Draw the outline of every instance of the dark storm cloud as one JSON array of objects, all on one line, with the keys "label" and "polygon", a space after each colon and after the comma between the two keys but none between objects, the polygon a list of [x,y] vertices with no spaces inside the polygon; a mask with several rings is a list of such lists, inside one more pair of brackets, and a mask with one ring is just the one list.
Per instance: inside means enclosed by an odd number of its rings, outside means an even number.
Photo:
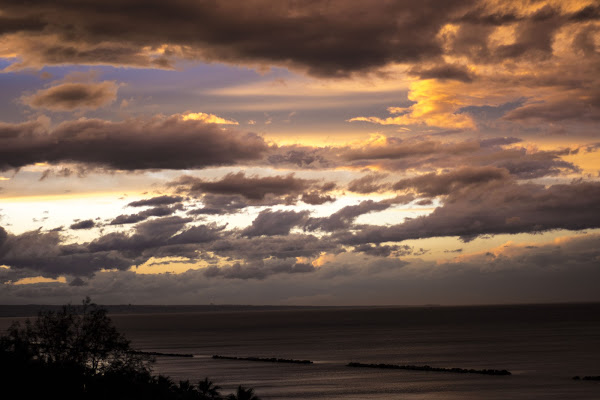
[{"label": "dark storm cloud", "polygon": [[[565,161],[561,157],[576,153],[579,149],[573,148],[550,150],[535,150],[522,146],[514,146],[524,140],[514,137],[493,137],[478,141],[474,140],[447,142],[431,139],[402,139],[391,136],[380,136],[377,141],[367,141],[362,146],[350,147],[328,147],[310,150],[306,147],[296,151],[305,155],[313,152],[318,153],[319,158],[326,160],[329,168],[344,166],[350,166],[356,168],[374,166],[385,171],[422,170],[445,168],[454,168],[458,165],[487,166],[506,169],[513,175],[522,179],[530,179],[563,174],[580,172],[579,168],[571,162]],[[371,174],[355,179],[348,184],[347,189],[359,193],[373,193],[387,190],[389,185],[378,180],[383,179],[384,174]],[[270,155],[280,153],[284,147],[271,148],[266,159],[268,163],[281,167],[292,165],[285,162],[277,164]],[[515,102],[506,107],[513,109],[523,102]],[[464,112],[476,112],[465,107]],[[303,164],[303,168],[313,168],[308,164]],[[500,112],[499,117],[504,114],[505,110]]]},{"label": "dark storm cloud", "polygon": [[29,96],[22,97],[22,101],[31,107],[38,108],[45,108],[54,111],[70,111],[81,108],[94,109],[104,106],[116,100],[118,87],[117,83],[110,81],[105,82],[91,83],[65,83],[45,89],[39,91]]},{"label": "dark storm cloud", "polygon": [[370,145],[359,148],[352,149],[348,149],[342,153],[341,157],[347,161],[370,160],[391,160],[417,157],[438,154],[448,155],[469,153],[479,149],[479,143],[473,141],[453,143],[444,143],[439,141],[427,140],[412,141],[399,139],[394,137],[385,137],[385,146],[379,145]]},{"label": "dark storm cloud", "polygon": [[393,198],[390,198],[382,200],[378,203],[393,205],[398,204],[402,205],[403,204],[407,204],[411,202],[416,198],[413,194],[402,194],[404,195],[399,195]]},{"label": "dark storm cloud", "polygon": [[230,173],[218,180],[209,181],[189,176],[183,176],[172,182],[168,185],[177,187],[177,190],[195,195],[204,194],[212,194],[228,196],[232,196],[239,195],[251,201],[259,203],[272,197],[287,198],[293,202],[297,196],[302,195],[306,190],[319,188],[326,190],[332,190],[336,186],[331,184],[322,184],[315,180],[297,178],[292,174],[261,177],[255,176],[248,176],[242,171],[237,173]]},{"label": "dark storm cloud", "polygon": [[79,277],[75,277],[69,284],[69,286],[75,286],[77,287],[84,286],[88,285],[86,284],[88,283]]},{"label": "dark storm cloud", "polygon": [[51,2],[37,1],[25,4],[15,1],[4,1],[1,7],[3,19],[9,23],[2,26],[2,36],[10,37],[15,51],[22,60],[20,66],[34,66],[71,63],[151,66],[168,68],[176,57],[235,63],[262,63],[299,66],[315,75],[339,76],[380,67],[392,62],[409,62],[439,56],[444,52],[435,36],[443,25],[462,15],[474,0],[452,0],[441,3],[428,0],[409,0],[351,4],[345,0],[297,2],[290,0],[276,3],[260,0],[229,3],[185,0],[166,3],[159,1],[101,1],[78,2],[56,0]]},{"label": "dark storm cloud", "polygon": [[522,142],[523,140],[519,138],[513,137],[498,137],[496,138],[484,139],[480,141],[480,147],[484,148],[489,147],[496,147],[504,145],[509,145]]},{"label": "dark storm cloud", "polygon": [[180,196],[174,196],[162,195],[164,196],[159,196],[148,199],[145,199],[129,203],[128,206],[132,207],[153,206],[169,205],[182,202],[184,198]]},{"label": "dark storm cloud", "polygon": [[[486,304],[569,301],[599,301],[597,283],[600,278],[598,259],[600,255],[600,237],[595,234],[529,248],[513,245],[504,248],[497,255],[463,255],[443,264],[414,260],[409,263],[397,259],[345,256],[310,271],[311,265],[304,266],[308,273],[275,273],[260,279],[243,279],[242,275],[251,278],[251,273],[224,270],[220,271],[216,268],[193,270],[180,274],[136,274],[130,271],[109,271],[96,274],[85,287],[70,286],[65,284],[0,285],[0,301],[4,304],[23,303],[67,303],[73,298],[80,298],[88,294],[105,304],[155,304],[157,297],[167,304],[195,304],[213,301],[229,304],[307,304],[366,305],[412,304],[419,305],[430,303],[447,304]],[[304,269],[291,258],[278,265],[265,262],[264,268],[288,270]],[[13,280],[10,276],[23,271],[0,270],[0,280]],[[259,263],[241,264],[238,269],[264,267]],[[227,272],[232,279],[222,279]],[[265,276],[259,272],[255,276]]]},{"label": "dark storm cloud", "polygon": [[254,200],[263,200],[267,194],[279,195],[296,194],[306,189],[311,185],[312,181],[303,179],[295,178],[293,174],[285,176],[260,177],[256,176],[246,176],[244,172],[226,174],[221,180],[211,181],[203,180],[199,178],[183,177],[173,183],[178,185],[187,186],[190,193],[208,193],[226,195],[234,195],[239,194],[246,198]]},{"label": "dark storm cloud", "polygon": [[17,124],[13,124],[2,122],[0,120],[0,141],[18,141],[19,139],[28,137],[32,138],[46,134],[48,125],[44,119],[39,119],[35,121],[29,121]]},{"label": "dark storm cloud", "polygon": [[106,268],[126,269],[131,265],[131,261],[117,252],[107,251],[90,252],[85,246],[76,244],[68,245],[61,245],[62,238],[58,232],[42,232],[38,230],[16,235],[9,234],[6,240],[0,247],[0,263],[17,270],[26,270],[35,271],[37,275],[54,278],[64,274],[91,276],[96,271]]},{"label": "dark storm cloud", "polygon": [[468,187],[449,195],[443,206],[436,208],[430,215],[407,220],[404,223],[389,227],[365,227],[358,233],[341,233],[336,235],[342,243],[349,244],[378,243],[431,237],[458,236],[465,240],[471,240],[480,235],[493,234],[533,233],[556,229],[579,230],[600,227],[600,214],[598,210],[600,203],[600,182],[582,182],[554,185],[547,188],[542,185],[530,184],[520,184],[499,180],[485,185]]},{"label": "dark storm cloud", "polygon": [[292,145],[286,145],[272,148],[266,160],[269,164],[280,167],[280,166],[309,168],[327,168],[335,165],[333,162],[330,152],[330,148],[316,148],[308,146]]},{"label": "dark storm cloud", "polygon": [[229,267],[218,267],[214,266],[204,269],[204,275],[208,278],[220,277],[228,279],[264,279],[272,275],[284,273],[290,274],[299,273],[309,273],[315,271],[315,267],[309,264],[296,262],[295,258],[283,259],[271,260],[242,264],[237,263]]},{"label": "dark storm cloud", "polygon": [[385,174],[374,174],[369,174],[351,181],[348,185],[348,190],[358,193],[365,194],[374,193],[384,191],[389,188],[389,184],[378,183],[389,175]]},{"label": "dark storm cloud", "polygon": [[260,212],[250,226],[243,230],[241,234],[249,237],[265,235],[267,236],[280,235],[287,235],[293,227],[300,225],[305,220],[310,213],[307,211],[302,211],[298,212],[292,211],[272,211],[271,208]]},{"label": "dark storm cloud", "polygon": [[206,251],[211,251],[225,257],[229,257],[233,259],[260,260],[273,257],[274,258],[283,259],[295,257],[317,257],[322,253],[331,253],[336,254],[344,251],[340,244],[327,237],[319,237],[312,235],[293,233],[288,234],[290,235],[279,236],[231,237],[224,236],[221,240],[217,240],[206,247]]},{"label": "dark storm cloud", "polygon": [[521,179],[529,179],[540,178],[546,176],[554,176],[559,175],[564,171],[570,173],[582,172],[579,168],[573,165],[572,163],[560,160],[552,159],[542,160],[544,159],[526,159],[524,160],[510,160],[496,163],[497,167],[506,169],[513,175]]},{"label": "dark storm cloud", "polygon": [[168,239],[167,243],[168,245],[175,244],[192,244],[212,242],[220,238],[219,233],[222,232],[225,226],[220,226],[215,223],[193,226],[184,230]]},{"label": "dark storm cloud", "polygon": [[215,125],[192,120],[183,120],[178,114],[170,117],[158,117],[151,119],[133,119],[120,122],[112,122],[95,119],[85,119],[61,123],[55,128],[51,130],[41,121],[18,124],[0,124],[0,170],[16,168],[39,162],[57,163],[71,161],[126,170],[149,169],[182,169],[235,164],[241,161],[248,161],[258,159],[268,150],[268,146],[262,138],[254,134],[225,130]]},{"label": "dark storm cloud", "polygon": [[233,230],[226,231],[224,226],[213,223],[194,226],[190,226],[191,219],[174,216],[155,219],[138,224],[132,233],[112,233],[106,234],[85,245],[88,252],[117,252],[128,258],[132,264],[139,265],[151,257],[160,257],[177,256],[191,259],[204,258],[207,252],[235,260],[262,260],[270,258],[314,257],[324,252],[338,252],[343,251],[337,243],[327,238],[318,238],[312,235],[288,233],[290,229],[304,221],[308,212],[281,212],[266,210],[246,229],[241,231]]},{"label": "dark storm cloud", "polygon": [[0,250],[6,241],[8,237],[8,233],[4,228],[0,226]]},{"label": "dark storm cloud", "polygon": [[[269,146],[262,137],[249,133],[226,130],[214,125],[191,120],[184,121],[179,115],[112,122],[92,119],[64,122],[53,129],[48,128],[49,122],[43,119],[17,124],[0,123],[0,170],[13,169],[39,162],[57,163],[73,161],[85,164],[79,173],[83,174],[92,167],[129,170],[152,169],[186,169],[238,164],[262,165],[266,163],[281,167],[290,163],[275,165],[270,157],[286,151],[283,147]],[[362,147],[303,148],[303,154],[316,153],[321,160],[317,164],[330,167],[349,166],[357,168],[375,166],[385,170],[452,168],[458,165],[488,165],[506,169],[513,174],[526,179],[579,171],[575,165],[560,158],[578,149],[534,151],[524,147],[502,147],[517,143],[518,138],[493,138],[480,141],[446,142],[428,139],[422,140],[416,139],[404,140],[393,137],[383,137],[384,145],[368,142]],[[327,192],[335,189],[312,180],[297,178],[292,175],[267,177],[246,176],[241,172],[213,181],[185,176],[171,183],[181,191],[193,194],[240,195],[254,203],[278,204],[272,200],[295,202],[302,195],[310,205],[330,200]],[[384,187],[365,177],[351,183],[352,191],[384,190]],[[313,168],[313,165],[303,164],[302,168]]]},{"label": "dark storm cloud", "polygon": [[0,289],[5,284],[9,283],[13,283],[21,279],[39,275],[34,271],[29,270],[25,269],[12,269],[0,268]]},{"label": "dark storm cloud", "polygon": [[417,205],[424,206],[431,205],[433,204],[433,200],[431,199],[423,199],[416,202],[414,203]]},{"label": "dark storm cloud", "polygon": [[[458,31],[446,38],[450,52],[456,55],[466,56],[473,60],[481,62],[495,62],[507,59],[517,59],[523,57],[529,59],[544,59],[552,56],[552,43],[557,32],[560,28],[575,21],[571,18],[576,14],[563,14],[560,9],[547,4],[528,14],[516,10],[513,4],[505,8],[492,11],[483,6],[473,8],[456,21],[460,23]],[[513,43],[491,47],[489,38],[494,27],[515,24],[515,35]]]},{"label": "dark storm cloud", "polygon": [[[486,105],[482,106],[468,106],[460,108],[456,113],[459,114],[466,113],[477,120],[485,122],[503,117],[507,113],[517,108],[522,107],[526,100],[527,99],[520,99],[518,100],[505,103],[495,106],[490,106]],[[480,144],[482,148],[489,145],[507,145],[523,141],[517,138],[508,138],[494,138],[482,140]],[[517,139],[517,142],[511,141],[511,139]]]},{"label": "dark storm cloud", "polygon": [[[193,263],[201,259],[213,264],[218,261],[217,256],[241,265],[242,269],[223,270],[223,276],[240,278],[243,274],[254,277],[283,273],[310,272],[313,267],[295,261],[296,257],[314,258],[324,253],[336,254],[344,251],[339,244],[332,240],[304,234],[288,234],[291,227],[302,223],[309,212],[275,212],[267,211],[260,214],[253,224],[244,231],[236,230],[225,230],[226,226],[213,223],[193,225],[193,219],[175,216],[163,217],[138,223],[131,232],[113,232],[102,235],[88,243],[63,244],[67,238],[57,231],[45,232],[39,230],[13,235],[0,228],[0,265],[8,265],[12,271],[28,271],[21,273],[9,273],[6,279],[12,280],[28,276],[41,276],[53,278],[63,275],[78,277],[90,277],[105,269],[127,270],[133,266],[139,266],[152,258],[173,257],[183,258]],[[294,259],[292,263],[275,261]],[[265,267],[260,271],[255,270],[260,265]]]},{"label": "dark storm cloud", "polygon": [[354,250],[371,256],[382,257],[387,257],[393,254],[396,257],[409,255],[413,253],[413,248],[409,246],[405,245],[383,245],[377,244],[373,245],[369,244],[362,244],[360,245],[354,246]]},{"label": "dark storm cloud", "polygon": [[140,222],[145,220],[150,216],[148,215],[144,215],[144,213],[138,213],[140,214],[121,215],[117,216],[108,224],[113,225],[119,225],[132,224]]},{"label": "dark storm cloud", "polygon": [[594,152],[599,150],[600,148],[600,143],[591,143],[593,144],[586,145],[584,149],[586,153],[587,152]]},{"label": "dark storm cloud", "polygon": [[77,222],[71,225],[70,226],[69,228],[74,230],[89,229],[95,227],[95,223],[93,220],[90,219]]},{"label": "dark storm cloud", "polygon": [[357,205],[344,207],[328,217],[316,218],[311,218],[306,222],[305,229],[312,231],[316,230],[329,231],[335,231],[349,228],[357,217],[371,212],[384,210],[390,207],[391,203],[377,202],[370,200],[366,200]]},{"label": "dark storm cloud", "polygon": [[236,213],[245,208],[251,205],[247,199],[240,195],[217,195],[208,193],[203,195],[202,198],[203,207],[188,211],[188,215],[215,215]]},{"label": "dark storm cloud", "polygon": [[[596,38],[600,29],[597,23],[598,6],[591,6],[578,10],[564,11],[572,7],[562,7],[557,3],[541,2],[535,7],[524,6],[516,2],[494,4],[490,2],[474,8],[457,20],[456,29],[443,32],[440,36],[448,55],[470,60],[469,64],[478,64],[482,66],[497,66],[494,73],[483,78],[488,84],[495,82],[496,89],[487,88],[494,91],[504,87],[524,87],[541,89],[513,110],[505,109],[506,104],[495,110],[488,106],[465,108],[477,111],[489,111],[494,114],[504,108],[504,120],[510,121],[535,123],[541,121],[551,123],[563,122],[585,124],[596,123],[600,114],[599,94],[597,72],[600,60]],[[515,62],[514,66],[520,65],[523,69],[505,69],[499,65],[509,60]],[[497,35],[503,27],[510,33],[510,40],[498,39]]]},{"label": "dark storm cloud", "polygon": [[571,16],[571,20],[577,21],[581,21],[600,20],[600,6],[589,5],[575,13]]},{"label": "dark storm cloud", "polygon": [[397,182],[393,185],[393,189],[398,190],[413,189],[418,193],[427,196],[436,196],[452,194],[456,195],[460,191],[468,188],[472,186],[484,185],[494,181],[508,181],[510,176],[507,170],[493,167],[465,167],[443,174],[439,174],[432,173],[413,178],[401,180]]},{"label": "dark storm cloud", "polygon": [[571,148],[553,150],[532,152],[522,147],[518,147],[497,151],[489,155],[484,164],[491,165],[508,170],[510,174],[520,179],[529,179],[538,178],[546,176],[555,176],[564,173],[576,173],[581,172],[579,167],[570,162],[564,161],[561,157],[576,153],[580,150]]},{"label": "dark storm cloud", "polygon": [[566,96],[559,96],[543,101],[536,101],[519,108],[511,111],[503,117],[507,120],[541,120],[551,122],[570,120],[577,120],[600,121],[600,87],[575,93],[571,93]]},{"label": "dark storm cloud", "polygon": [[124,215],[120,215],[113,219],[108,225],[116,225],[131,224],[140,222],[145,220],[153,216],[159,217],[168,216],[174,214],[176,211],[184,209],[181,205],[171,206],[172,207],[164,206],[154,207],[140,212],[135,214]]},{"label": "dark storm cloud", "polygon": [[329,195],[323,194],[319,191],[315,190],[302,195],[301,199],[304,203],[314,205],[319,205],[323,204],[327,202],[332,202],[336,199]]},{"label": "dark storm cloud", "polygon": [[[179,233],[191,220],[178,217],[166,217],[138,224],[132,234],[120,233],[111,233],[101,236],[89,243],[77,244],[63,244],[64,238],[58,231],[44,232],[39,230],[27,232],[19,235],[7,234],[5,240],[0,245],[0,264],[4,264],[14,269],[25,269],[34,271],[39,275],[55,278],[63,274],[78,276],[92,276],[98,271],[104,269],[115,269],[124,270],[134,265],[138,265],[146,261],[165,247],[179,245],[200,237],[190,228]],[[220,228],[214,227],[215,232]],[[214,228],[210,225],[207,229]]]},{"label": "dark storm cloud", "polygon": [[409,74],[424,79],[452,80],[456,80],[468,83],[473,81],[475,75],[464,66],[449,64],[441,64],[429,68],[417,67],[413,67],[409,70]]},{"label": "dark storm cloud", "polygon": [[[433,140],[404,140],[392,137],[385,137],[385,146],[379,145],[367,145],[361,148],[341,148],[336,151],[340,158],[339,163],[354,166],[376,166],[381,169],[392,171],[400,171],[410,169],[424,170],[442,168],[454,168],[458,165],[471,165],[475,167],[482,167],[487,166],[506,169],[514,176],[521,179],[529,179],[575,172],[580,172],[579,168],[571,162],[565,161],[561,157],[576,153],[579,149],[565,149],[532,151],[525,147],[504,147],[516,143],[521,140],[517,138],[491,138],[480,141],[444,142]],[[350,183],[358,190],[367,190],[371,183],[369,178],[359,179]]]},{"label": "dark storm cloud", "polygon": [[43,181],[48,178],[54,176],[63,178],[67,178],[71,176],[75,175],[80,178],[84,177],[88,174],[92,172],[106,172],[103,168],[99,167],[92,167],[81,164],[73,167],[59,167],[49,168],[44,171],[38,181]]},{"label": "dark storm cloud", "polygon": [[87,246],[92,252],[103,251],[121,251],[126,253],[133,257],[141,255],[145,250],[164,245],[166,241],[187,225],[193,219],[174,216],[170,216],[142,222],[135,226],[135,229],[132,234],[122,233],[121,232],[109,233],[94,240]]},{"label": "dark storm cloud", "polygon": [[[545,5],[532,12],[519,10],[520,2],[510,3],[505,7],[494,6],[493,2],[470,0],[451,0],[442,2],[430,0],[407,0],[350,3],[344,0],[298,2],[291,0],[281,1],[276,4],[265,0],[249,0],[242,2],[224,2],[181,0],[167,3],[156,0],[143,2],[139,0],[74,2],[66,0],[22,2],[6,0],[0,8],[2,16],[0,34],[9,40],[8,50],[19,55],[21,61],[12,68],[62,64],[104,64],[172,68],[173,61],[178,58],[225,62],[236,64],[271,64],[299,67],[314,75],[327,76],[344,76],[351,73],[372,70],[393,62],[408,63],[429,60],[439,61],[444,54],[453,54],[484,62],[526,57],[544,58],[551,54],[553,40],[557,32],[566,25],[597,20],[598,8],[592,6],[572,12],[562,12],[559,6]],[[516,24],[514,43],[491,48],[489,38],[495,27]],[[441,28],[450,23],[459,25],[458,31],[438,37]]]},{"label": "dark storm cloud", "polygon": [[[589,24],[578,33],[575,37],[573,41],[573,46],[578,49],[584,53],[586,57],[592,57],[596,55],[596,45],[594,37],[600,30],[600,26],[597,24]],[[600,6],[599,8],[596,10],[600,10]]]}]

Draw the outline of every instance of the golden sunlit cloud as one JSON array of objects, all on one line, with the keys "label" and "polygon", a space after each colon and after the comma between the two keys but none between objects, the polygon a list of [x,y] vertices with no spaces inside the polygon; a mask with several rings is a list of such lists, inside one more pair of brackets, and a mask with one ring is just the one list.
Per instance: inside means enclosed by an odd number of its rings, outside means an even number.
[{"label": "golden sunlit cloud", "polygon": [[314,260],[313,260],[311,264],[315,267],[321,267],[326,264],[333,261],[336,257],[334,254],[322,253],[319,257]]},{"label": "golden sunlit cloud", "polygon": [[201,121],[205,123],[215,124],[234,125],[239,125],[239,123],[235,121],[222,118],[217,116],[213,114],[209,114],[200,112],[198,113],[188,113],[183,115],[182,118],[184,120],[196,120]]},{"label": "golden sunlit cloud", "polygon": [[521,17],[529,16],[538,12],[544,8],[549,6],[553,8],[558,8],[564,13],[573,13],[598,3],[594,0],[559,0],[529,1],[529,2],[518,0],[486,0],[481,3],[488,12],[493,13],[512,12]]},{"label": "golden sunlit cloud", "polygon": [[475,129],[475,124],[469,115],[455,113],[461,108],[469,104],[464,97],[458,95],[457,86],[465,86],[461,83],[451,82],[441,82],[431,79],[413,82],[410,86],[408,98],[416,103],[409,107],[388,107],[388,113],[401,115],[387,118],[371,117],[357,117],[349,119],[348,122],[362,121],[385,125],[423,125],[451,129]]},{"label": "golden sunlit cloud", "polygon": [[140,265],[131,267],[130,271],[139,274],[162,274],[166,273],[179,274],[184,273],[192,269],[197,269],[205,267],[209,264],[205,262],[194,262],[182,257],[174,257],[154,258],[154,257]]},{"label": "golden sunlit cloud", "polygon": [[[481,250],[472,251],[467,253],[445,259],[437,259],[438,266],[450,263],[473,262],[481,262],[483,267],[486,263],[482,260],[506,257],[510,258],[528,254],[537,250],[550,247],[558,247],[566,245],[569,243],[575,243],[585,237],[592,237],[600,238],[597,232],[592,232],[588,235],[584,234],[572,234],[563,231],[541,235],[544,237],[535,240],[524,235],[515,235],[515,237],[496,245],[493,247],[487,247]],[[508,237],[508,235],[499,235],[498,240]]]},{"label": "golden sunlit cloud", "polygon": [[41,277],[43,276],[39,276],[35,277],[29,277],[17,280],[11,284],[16,285],[23,285],[43,283],[63,283],[63,284],[67,282],[65,277],[59,277],[55,279],[51,278]]}]

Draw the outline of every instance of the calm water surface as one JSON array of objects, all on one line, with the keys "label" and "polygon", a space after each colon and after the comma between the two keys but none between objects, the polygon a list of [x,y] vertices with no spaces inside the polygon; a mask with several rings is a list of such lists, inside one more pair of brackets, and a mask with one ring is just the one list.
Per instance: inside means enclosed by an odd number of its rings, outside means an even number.
[{"label": "calm water surface", "polygon": [[[358,308],[221,311],[197,311],[111,315],[115,324],[140,350],[195,354],[194,358],[158,357],[153,370],[177,380],[199,380],[207,376],[222,387],[225,394],[240,384],[253,387],[262,399],[512,399],[600,399],[600,382],[572,381],[572,375],[600,375],[600,304],[569,305],[468,307]],[[389,363],[484,369],[508,369],[513,376],[491,376],[468,374],[351,368],[344,365],[351,361],[370,363]],[[213,354],[242,357],[255,356],[314,360],[315,364],[307,365],[220,360],[210,359]],[[8,319],[2,318],[0,328],[6,327]]]}]

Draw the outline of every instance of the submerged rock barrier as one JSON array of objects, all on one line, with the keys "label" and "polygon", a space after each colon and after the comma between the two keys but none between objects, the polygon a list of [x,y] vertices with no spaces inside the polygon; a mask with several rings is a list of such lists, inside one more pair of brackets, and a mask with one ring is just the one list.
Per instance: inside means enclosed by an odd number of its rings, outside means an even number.
[{"label": "submerged rock barrier", "polygon": [[505,370],[487,369],[478,370],[474,369],[452,368],[446,368],[432,367],[428,365],[421,366],[411,365],[379,364],[370,364],[354,362],[347,363],[347,367],[361,367],[368,368],[391,369],[413,370],[418,371],[444,372],[461,373],[467,373],[491,375],[512,375],[509,371]]},{"label": "submerged rock barrier", "polygon": [[183,357],[192,358],[193,354],[172,353],[151,352],[137,351],[135,351],[130,353],[135,354],[154,356],[175,357]]},{"label": "submerged rock barrier", "polygon": [[313,362],[309,360],[281,359],[283,358],[272,358],[250,357],[237,357],[229,356],[213,355],[212,358],[215,359],[236,360],[243,361],[253,361],[266,362],[283,363],[306,364],[313,364]]},{"label": "submerged rock barrier", "polygon": [[600,381],[600,376],[585,376],[581,377],[579,376],[575,376],[571,379],[576,380],[587,380]]}]

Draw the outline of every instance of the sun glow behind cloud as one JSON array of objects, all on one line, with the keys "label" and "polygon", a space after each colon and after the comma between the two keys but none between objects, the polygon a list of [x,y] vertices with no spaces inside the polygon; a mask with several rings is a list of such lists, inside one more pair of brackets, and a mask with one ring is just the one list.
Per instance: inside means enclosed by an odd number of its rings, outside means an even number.
[{"label": "sun glow behind cloud", "polygon": [[471,129],[476,128],[471,118],[465,114],[457,114],[456,111],[470,103],[457,94],[456,86],[461,85],[456,83],[441,83],[435,80],[421,80],[410,84],[408,99],[416,103],[412,106],[406,107],[389,107],[388,111],[392,114],[400,114],[400,115],[383,119],[378,117],[356,117],[349,119],[349,122],[361,121],[375,123],[383,125],[422,125],[450,129]]},{"label": "sun glow behind cloud", "polygon": [[43,283],[61,283],[63,284],[67,282],[65,277],[59,277],[55,279],[39,276],[37,277],[31,277],[23,278],[11,283],[13,285],[29,285]]},{"label": "sun glow behind cloud", "polygon": [[183,115],[182,118],[185,121],[190,120],[194,120],[201,121],[207,123],[213,124],[234,125],[239,125],[239,123],[235,121],[225,119],[212,114],[208,114],[200,112],[196,113],[188,113]]}]

